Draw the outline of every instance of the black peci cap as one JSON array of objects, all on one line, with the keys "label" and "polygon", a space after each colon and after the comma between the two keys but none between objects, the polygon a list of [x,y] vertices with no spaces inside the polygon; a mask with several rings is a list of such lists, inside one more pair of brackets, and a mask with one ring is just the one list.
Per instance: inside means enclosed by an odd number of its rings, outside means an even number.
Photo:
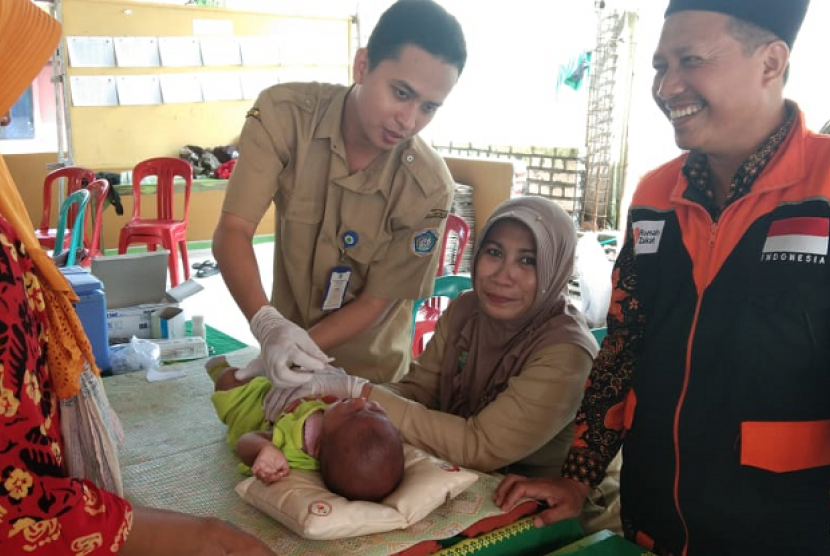
[{"label": "black peci cap", "polygon": [[671,0],[665,14],[665,18],[679,11],[708,11],[717,12],[732,16],[753,24],[770,31],[792,47],[805,16],[810,0]]}]

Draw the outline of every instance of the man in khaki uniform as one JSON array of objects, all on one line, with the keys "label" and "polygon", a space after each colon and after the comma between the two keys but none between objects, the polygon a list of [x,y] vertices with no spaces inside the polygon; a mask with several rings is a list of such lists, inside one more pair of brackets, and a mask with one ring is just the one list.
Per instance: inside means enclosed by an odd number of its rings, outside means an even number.
[{"label": "man in khaki uniform", "polygon": [[[430,295],[438,261],[439,242],[452,196],[453,181],[442,158],[417,136],[447,97],[464,67],[466,50],[462,31],[456,19],[431,0],[399,0],[382,15],[365,48],[357,51],[354,62],[354,85],[284,84],[265,90],[249,112],[240,140],[240,158],[229,183],[221,218],[214,236],[214,252],[224,279],[262,346],[262,357],[236,375],[239,380],[263,373],[279,385],[302,383],[308,375],[290,370],[293,365],[319,370],[327,352],[347,372],[380,382],[398,380],[409,364],[412,300]],[[255,229],[273,200],[277,211],[274,279],[271,306],[263,288],[252,244]]]}]

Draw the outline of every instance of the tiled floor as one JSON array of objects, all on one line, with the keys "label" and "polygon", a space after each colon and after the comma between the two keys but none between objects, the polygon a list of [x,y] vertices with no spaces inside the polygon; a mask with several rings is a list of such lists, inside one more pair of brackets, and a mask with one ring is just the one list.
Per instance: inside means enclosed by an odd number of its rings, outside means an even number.
[{"label": "tiled floor", "polygon": [[[203,315],[207,324],[241,341],[254,346],[258,345],[250,331],[248,323],[228,291],[222,278],[219,274],[204,278],[195,277],[196,270],[191,269],[191,277],[206,289],[184,301],[181,305],[185,311],[188,320],[194,315]],[[270,297],[273,269],[273,242],[265,242],[254,245],[266,294]],[[213,256],[210,249],[190,250],[189,255],[191,264],[204,261],[208,259],[213,260]]]}]

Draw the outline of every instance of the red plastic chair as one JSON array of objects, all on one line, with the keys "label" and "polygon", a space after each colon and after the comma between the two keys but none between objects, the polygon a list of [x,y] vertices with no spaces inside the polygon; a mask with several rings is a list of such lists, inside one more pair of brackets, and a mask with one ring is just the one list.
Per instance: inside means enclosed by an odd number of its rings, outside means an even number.
[{"label": "red plastic chair", "polygon": [[90,192],[90,203],[95,210],[88,211],[92,213],[91,224],[91,231],[85,231],[85,244],[87,252],[85,257],[81,261],[81,266],[87,267],[91,266],[92,257],[103,256],[101,248],[100,249],[103,218],[103,210],[104,206],[110,186],[107,180],[103,179],[96,179],[85,188]]},{"label": "red plastic chair", "polygon": [[424,319],[418,320],[421,313],[419,309],[429,300],[444,298],[452,300],[463,292],[472,288],[472,281],[470,277],[461,275],[448,275],[435,278],[433,293],[434,297],[417,300],[413,305],[413,324],[412,351],[413,357],[417,357],[425,348],[425,336],[434,332],[435,326],[442,311],[431,313]]},{"label": "red plastic chair", "polygon": [[[187,251],[186,238],[190,196],[193,178],[193,170],[189,163],[181,159],[168,157],[145,160],[137,164],[133,170],[132,179],[134,208],[131,220],[121,228],[118,251],[120,255],[125,253],[129,244],[142,243],[147,245],[148,250],[155,251],[159,244],[170,252],[168,263],[171,286],[179,285],[178,253],[180,249],[185,279],[190,278],[190,268]],[[141,181],[148,176],[157,176],[156,192],[157,196],[157,209],[155,218],[141,218]],[[174,177],[182,177],[185,181],[185,197],[183,215],[180,220],[174,217]]]},{"label": "red plastic chair", "polygon": [[[439,258],[439,265],[435,277],[457,274],[469,239],[469,226],[463,219],[455,214],[449,213],[443,234]],[[445,307],[446,303],[438,295],[425,300],[420,310],[419,320],[436,320]],[[452,272],[448,272],[448,268],[444,266],[448,242],[451,234],[455,234],[457,238],[457,251],[452,266]]]},{"label": "red plastic chair", "polygon": [[[81,189],[85,182],[90,183],[95,180],[95,173],[91,170],[84,168],[71,166],[51,171],[44,180],[43,189],[43,209],[39,226],[34,232],[40,245],[47,249],[54,249],[57,232],[55,228],[50,228],[50,221],[52,202],[52,186],[55,181],[61,179],[67,179],[67,186],[64,198]],[[67,216],[67,226],[71,229],[74,224],[77,213],[77,207],[72,205]],[[68,242],[71,234],[68,228],[64,233],[65,243],[64,247],[68,247]]]},{"label": "red plastic chair", "polygon": [[[450,274],[457,274],[463,257],[463,254],[469,239],[469,226],[463,219],[455,214],[449,213],[447,218],[440,251],[439,265],[436,276],[440,276]],[[452,268],[453,272],[447,272],[444,265],[448,240],[451,234],[457,235],[458,248]]]}]

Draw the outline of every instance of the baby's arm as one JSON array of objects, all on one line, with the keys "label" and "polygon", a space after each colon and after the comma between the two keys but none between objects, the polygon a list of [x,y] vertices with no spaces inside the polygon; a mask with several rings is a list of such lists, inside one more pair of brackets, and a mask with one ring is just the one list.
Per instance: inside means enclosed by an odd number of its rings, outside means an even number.
[{"label": "baby's arm", "polygon": [[275,482],[286,476],[289,470],[289,466],[285,455],[273,445],[270,433],[263,431],[256,431],[243,434],[237,442],[236,451],[242,462],[251,467],[251,471],[258,479],[267,484]]}]

